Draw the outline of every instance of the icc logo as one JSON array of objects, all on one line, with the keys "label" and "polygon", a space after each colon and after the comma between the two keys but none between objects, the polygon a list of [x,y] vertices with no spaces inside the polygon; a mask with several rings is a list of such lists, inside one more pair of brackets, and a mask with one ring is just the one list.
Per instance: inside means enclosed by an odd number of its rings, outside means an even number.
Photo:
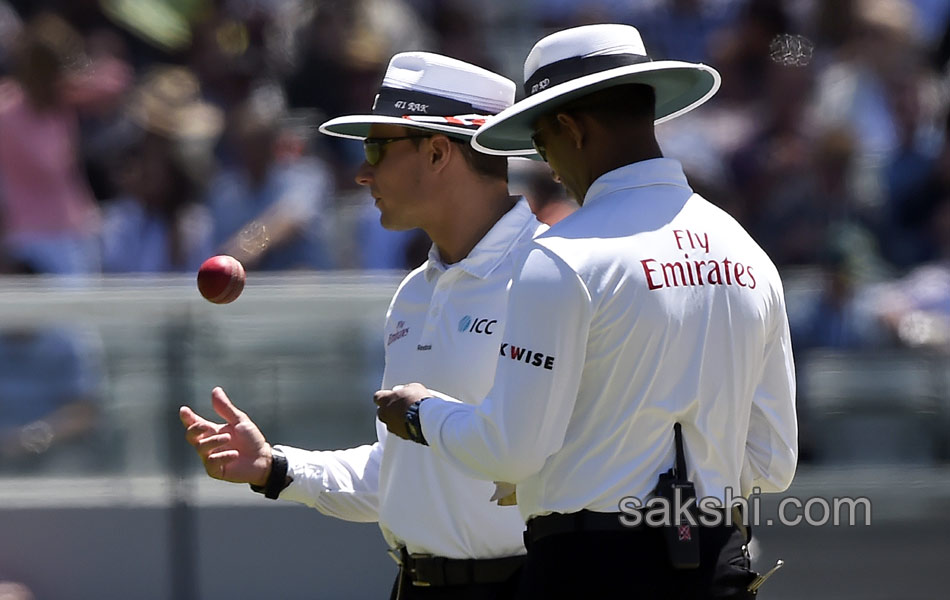
[{"label": "icc logo", "polygon": [[458,328],[458,332],[472,332],[481,334],[492,335],[493,333],[492,326],[496,324],[498,320],[481,319],[477,318],[473,319],[470,315],[466,315],[459,321]]}]

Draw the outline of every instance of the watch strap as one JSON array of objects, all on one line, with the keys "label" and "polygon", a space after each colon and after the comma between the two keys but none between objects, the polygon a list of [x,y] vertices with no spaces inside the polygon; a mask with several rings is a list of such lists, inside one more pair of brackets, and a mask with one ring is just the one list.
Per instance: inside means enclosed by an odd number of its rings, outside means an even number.
[{"label": "watch strap", "polygon": [[264,486],[250,485],[252,491],[263,494],[267,499],[277,499],[281,492],[294,480],[287,476],[289,466],[287,458],[281,450],[272,447],[272,460],[271,469],[266,482]]},{"label": "watch strap", "polygon": [[411,441],[424,445],[429,445],[422,431],[421,423],[419,413],[419,409],[422,402],[429,398],[424,398],[412,404],[407,410],[406,415],[406,424],[407,432]]}]

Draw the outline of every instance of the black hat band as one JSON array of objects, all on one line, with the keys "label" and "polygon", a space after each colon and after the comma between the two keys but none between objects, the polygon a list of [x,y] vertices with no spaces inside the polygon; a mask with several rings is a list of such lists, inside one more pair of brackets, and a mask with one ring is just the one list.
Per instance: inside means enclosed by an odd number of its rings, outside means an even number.
[{"label": "black hat band", "polygon": [[588,75],[620,67],[650,62],[652,61],[648,56],[633,54],[611,54],[582,57],[573,57],[553,62],[538,69],[524,84],[524,91],[527,96],[531,96],[553,86]]},{"label": "black hat band", "polygon": [[382,87],[376,97],[371,114],[396,117],[420,116],[445,117],[449,116],[479,114],[487,115],[492,113],[486,110],[476,108],[468,103],[428,93],[410,90]]}]

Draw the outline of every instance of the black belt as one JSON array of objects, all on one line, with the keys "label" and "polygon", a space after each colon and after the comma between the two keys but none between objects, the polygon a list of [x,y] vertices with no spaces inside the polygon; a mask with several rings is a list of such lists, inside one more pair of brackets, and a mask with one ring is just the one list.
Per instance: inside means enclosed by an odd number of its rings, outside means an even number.
[{"label": "black belt", "polygon": [[528,521],[524,535],[526,546],[548,536],[567,533],[587,531],[627,531],[640,528],[642,525],[635,527],[626,526],[621,521],[622,513],[604,513],[582,510],[578,512],[565,514],[555,513],[532,518]]},{"label": "black belt", "polygon": [[[524,555],[490,559],[453,559],[428,555],[410,554],[401,547],[397,561],[414,586],[449,586],[500,583],[509,580],[523,564],[525,559]],[[390,551],[395,559],[396,551]]]},{"label": "black belt", "polygon": [[[641,529],[645,526],[642,518],[637,526],[627,526],[620,520],[624,516],[629,522],[629,516],[622,513],[604,513],[582,510],[574,513],[554,513],[532,518],[528,521],[524,535],[524,542],[527,547],[541,539],[553,535],[577,532],[614,531],[629,531]],[[745,530],[740,517],[733,510],[733,525]],[[747,531],[743,532],[748,540]]]}]

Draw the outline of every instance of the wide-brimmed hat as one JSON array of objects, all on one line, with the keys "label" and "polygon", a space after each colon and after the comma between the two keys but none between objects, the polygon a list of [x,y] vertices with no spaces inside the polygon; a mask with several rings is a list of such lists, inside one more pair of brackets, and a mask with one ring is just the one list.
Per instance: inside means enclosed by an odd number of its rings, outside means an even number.
[{"label": "wide-brimmed hat", "polygon": [[488,121],[474,136],[473,146],[480,151],[493,154],[504,154],[532,148],[533,123],[543,114],[574,99],[610,87],[627,84],[645,84],[654,88],[656,96],[655,122],[659,123],[684,114],[708,100],[719,88],[721,79],[718,71],[706,65],[670,60],[653,61],[647,53],[638,30],[632,26],[616,24],[598,24],[578,27],[557,32],[542,39],[532,48],[524,64],[524,98]]},{"label": "wide-brimmed hat", "polygon": [[[333,118],[319,126],[320,131],[328,135],[362,140],[368,136],[370,127],[375,124],[388,124],[433,131],[468,140],[487,118],[514,104],[516,85],[513,81],[480,67],[441,55],[423,52],[407,52],[393,55],[369,114],[350,115]],[[528,154],[534,152],[530,145],[525,151],[499,152],[494,154]]]}]

